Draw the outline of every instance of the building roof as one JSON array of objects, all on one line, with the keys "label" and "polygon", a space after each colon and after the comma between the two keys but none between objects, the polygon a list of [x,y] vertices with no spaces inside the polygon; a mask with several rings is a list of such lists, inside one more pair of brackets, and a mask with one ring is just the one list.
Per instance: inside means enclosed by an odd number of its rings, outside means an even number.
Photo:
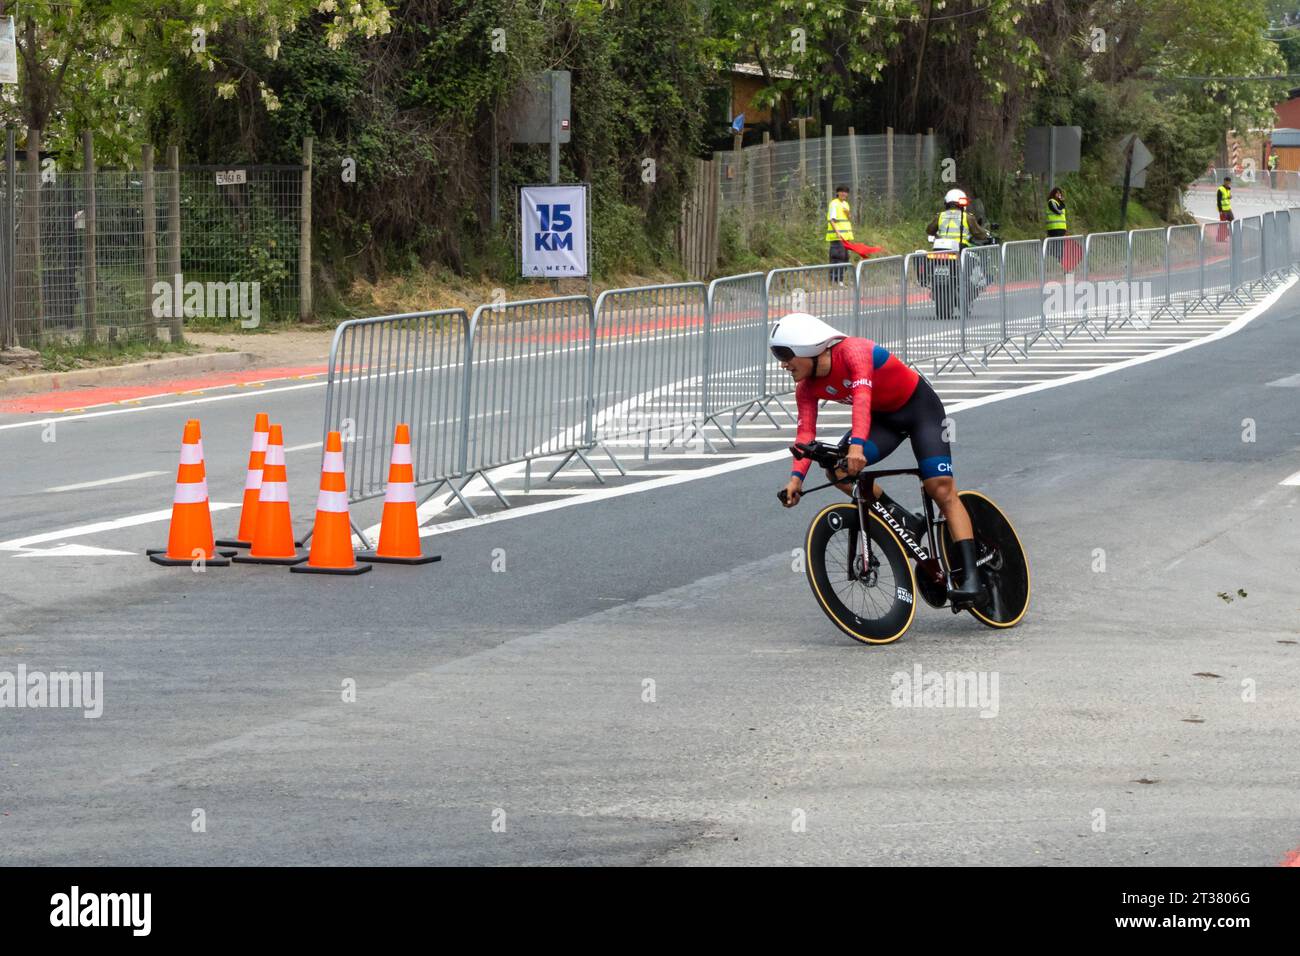
[{"label": "building roof", "polygon": [[1271,137],[1271,142],[1274,147],[1296,147],[1300,146],[1300,129],[1290,128],[1278,128],[1273,130]]},{"label": "building roof", "polygon": [[[757,63],[742,63],[732,65],[726,68],[726,72],[737,74],[762,77],[763,71]],[[789,69],[769,68],[771,77],[778,79],[795,79],[795,73]]]}]

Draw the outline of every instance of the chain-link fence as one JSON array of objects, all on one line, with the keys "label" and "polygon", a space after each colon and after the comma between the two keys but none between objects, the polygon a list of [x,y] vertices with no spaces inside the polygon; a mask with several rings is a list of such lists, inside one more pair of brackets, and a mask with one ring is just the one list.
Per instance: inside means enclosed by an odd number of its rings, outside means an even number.
[{"label": "chain-link fence", "polygon": [[764,143],[714,154],[722,164],[720,187],[722,210],[735,209],[761,214],[787,214],[792,207],[823,208],[839,184],[849,186],[855,220],[859,215],[860,204],[877,204],[883,200],[902,200],[931,185],[936,163],[937,139],[933,134],[902,135],[878,134],[811,138]]},{"label": "chain-link fence", "polygon": [[304,166],[187,167],[153,170],[148,162],[136,170],[97,169],[92,172],[63,168],[47,157],[33,170],[20,153],[11,152],[0,173],[3,225],[0,231],[0,265],[6,292],[0,299],[0,345],[39,348],[62,342],[76,343],[150,341],[162,336],[180,340],[184,323],[238,320],[246,329],[274,319],[299,315],[299,250],[304,224],[301,190]]}]

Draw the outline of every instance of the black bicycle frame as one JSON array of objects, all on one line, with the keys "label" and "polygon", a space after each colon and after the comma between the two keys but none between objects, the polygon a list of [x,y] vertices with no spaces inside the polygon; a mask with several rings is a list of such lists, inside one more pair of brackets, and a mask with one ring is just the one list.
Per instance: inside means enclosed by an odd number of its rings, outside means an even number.
[{"label": "black bicycle frame", "polygon": [[[866,533],[867,509],[863,506],[866,500],[871,499],[871,510],[889,527],[912,554],[918,565],[930,571],[933,578],[934,561],[938,566],[938,582],[949,580],[951,572],[941,548],[936,547],[936,553],[931,555],[874,495],[873,490],[876,479],[904,475],[913,476],[920,480],[920,469],[894,469],[859,473],[856,479],[852,496],[857,507],[859,518],[858,538],[862,543],[862,567],[864,571],[870,568],[870,536]],[[922,497],[928,534],[932,542],[938,542],[933,500],[922,486]],[[849,567],[850,579],[856,579],[851,561]]]}]

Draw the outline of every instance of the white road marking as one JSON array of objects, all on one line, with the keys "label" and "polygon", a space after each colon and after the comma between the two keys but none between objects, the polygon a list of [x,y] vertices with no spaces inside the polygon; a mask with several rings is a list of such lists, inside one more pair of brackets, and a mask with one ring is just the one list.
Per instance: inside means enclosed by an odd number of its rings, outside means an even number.
[{"label": "white road marking", "polygon": [[1283,480],[1280,484],[1284,486],[1293,486],[1300,487],[1300,471]]},{"label": "white road marking", "polygon": [[287,453],[303,450],[321,448],[323,443],[319,441],[316,442],[286,447],[284,450]]},{"label": "white road marking", "polygon": [[[0,542],[0,551],[26,551],[33,550],[32,546],[54,541],[117,530],[123,528],[169,520],[172,512],[170,508],[162,510],[112,519],[52,532],[48,532]],[[239,503],[210,502],[209,509],[213,512],[241,507]],[[131,552],[117,552],[126,554]]]},{"label": "white road marking", "polygon": [[147,478],[169,474],[165,471],[150,471],[122,476],[74,484],[52,487],[44,490],[48,493],[54,493],[79,490]]}]

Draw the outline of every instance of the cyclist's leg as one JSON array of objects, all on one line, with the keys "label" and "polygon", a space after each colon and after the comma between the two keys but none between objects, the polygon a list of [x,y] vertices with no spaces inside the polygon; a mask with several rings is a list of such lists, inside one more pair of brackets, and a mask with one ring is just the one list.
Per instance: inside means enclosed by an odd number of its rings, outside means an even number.
[{"label": "cyclist's leg", "polygon": [[920,468],[923,487],[938,506],[947,521],[949,533],[955,543],[973,538],[973,528],[968,514],[959,497],[953,472],[950,444],[947,439],[946,416],[941,400],[926,380],[921,377],[912,398],[893,416],[904,420],[911,446]]}]

